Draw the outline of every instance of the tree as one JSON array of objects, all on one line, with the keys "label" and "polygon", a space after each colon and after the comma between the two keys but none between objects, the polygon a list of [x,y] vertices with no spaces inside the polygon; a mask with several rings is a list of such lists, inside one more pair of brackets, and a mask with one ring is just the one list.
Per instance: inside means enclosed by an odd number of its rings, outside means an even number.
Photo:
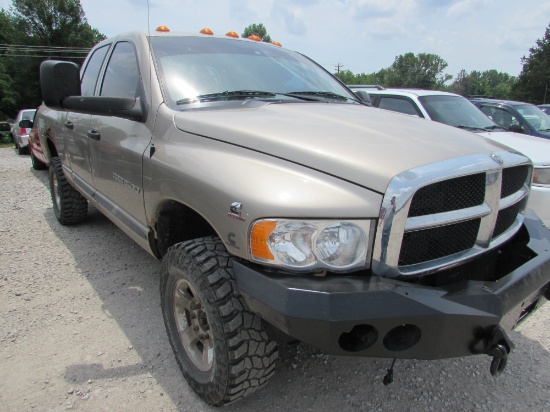
[{"label": "tree", "polygon": [[419,53],[417,56],[412,53],[405,53],[407,54],[397,56],[394,62],[387,71],[385,78],[386,87],[410,87],[426,89],[437,89],[444,88],[445,83],[453,78],[451,75],[443,74],[443,70],[448,66],[447,62],[438,55],[426,53]]},{"label": "tree", "polygon": [[17,22],[23,30],[26,37],[41,45],[55,46],[90,47],[105,37],[89,25],[79,0],[12,0],[12,13]]},{"label": "tree", "polygon": [[[19,109],[36,107],[41,101],[39,78],[39,66],[42,60],[52,57],[82,63],[88,49],[106,37],[89,25],[79,0],[13,0],[9,12],[0,11],[0,43],[6,45],[0,51],[0,112],[13,117]],[[51,53],[52,47],[59,47],[54,54]],[[78,51],[74,49],[79,47],[78,54],[82,57],[75,57]]]},{"label": "tree", "polygon": [[268,43],[272,42],[270,35],[267,32],[267,30],[262,23],[258,23],[260,24],[252,24],[246,27],[241,35],[241,37],[246,38],[252,35],[256,35],[260,37],[260,39],[264,42],[268,42]]},{"label": "tree", "polygon": [[536,46],[529,49],[530,53],[528,57],[524,56],[521,60],[523,67],[517,81],[512,88],[511,92],[512,98],[537,104],[545,103],[550,100],[550,95],[548,91],[550,84],[550,25],[546,28],[544,38],[536,40]]},{"label": "tree", "polygon": [[450,91],[466,96],[471,96],[475,95],[491,97],[501,99],[509,99],[511,89],[517,79],[507,73],[496,71],[495,69],[481,72],[473,70],[470,74],[463,70],[457,75],[456,79],[449,88]]}]

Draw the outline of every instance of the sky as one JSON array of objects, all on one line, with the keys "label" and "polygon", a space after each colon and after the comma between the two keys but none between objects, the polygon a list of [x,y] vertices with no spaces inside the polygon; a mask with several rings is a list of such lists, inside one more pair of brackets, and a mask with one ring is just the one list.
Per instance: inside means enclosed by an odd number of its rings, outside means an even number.
[{"label": "sky", "polygon": [[[449,64],[445,73],[455,76],[463,69],[469,72],[495,69],[516,76],[522,71],[521,57],[529,55],[529,48],[534,46],[537,39],[541,39],[550,23],[550,0],[284,0],[80,0],[89,24],[108,37],[130,30],[155,30],[158,25],[166,25],[174,32],[197,32],[206,26],[221,36],[229,31],[243,32],[245,27],[254,23],[263,23],[272,39],[281,42],[283,47],[304,53],[334,74],[337,65],[354,73],[371,73],[390,66],[397,56],[410,52],[437,54]],[[11,0],[0,0],[0,7],[8,10]]]}]

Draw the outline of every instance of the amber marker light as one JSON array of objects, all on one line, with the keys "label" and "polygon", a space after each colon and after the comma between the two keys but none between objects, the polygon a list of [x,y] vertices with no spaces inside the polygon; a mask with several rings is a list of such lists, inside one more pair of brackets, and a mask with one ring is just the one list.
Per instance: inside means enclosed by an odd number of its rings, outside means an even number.
[{"label": "amber marker light", "polygon": [[199,32],[202,34],[208,35],[212,35],[214,34],[212,30],[208,28],[204,28]]},{"label": "amber marker light", "polygon": [[268,260],[274,260],[274,257],[271,252],[268,245],[267,240],[269,236],[273,231],[276,227],[276,222],[272,221],[261,221],[254,225],[252,230],[250,242],[251,244],[251,253],[254,257],[263,259]]},{"label": "amber marker light", "polygon": [[261,41],[261,38],[257,35],[253,34],[255,35],[248,36],[248,39],[256,41]]},{"label": "amber marker light", "polygon": [[163,25],[161,25],[156,28],[157,33],[158,32],[168,32],[170,31],[168,27]]},{"label": "amber marker light", "polygon": [[239,37],[238,33],[234,32],[235,31],[231,31],[227,33],[226,32],[226,36],[235,38],[239,38]]},{"label": "amber marker light", "polygon": [[272,44],[278,46],[278,47],[282,47],[282,44],[280,42],[276,41],[275,41],[273,42],[272,43]]}]

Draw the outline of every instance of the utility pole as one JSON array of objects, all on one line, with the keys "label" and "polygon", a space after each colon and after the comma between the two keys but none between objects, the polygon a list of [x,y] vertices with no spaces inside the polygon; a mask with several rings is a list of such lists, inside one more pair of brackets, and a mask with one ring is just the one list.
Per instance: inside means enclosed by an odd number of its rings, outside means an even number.
[{"label": "utility pole", "polygon": [[544,98],[543,104],[546,104],[546,98],[547,94],[548,84],[546,84]]},{"label": "utility pole", "polygon": [[338,63],[336,67],[337,72],[337,76],[339,76],[340,70],[343,67],[345,67],[339,63]]}]

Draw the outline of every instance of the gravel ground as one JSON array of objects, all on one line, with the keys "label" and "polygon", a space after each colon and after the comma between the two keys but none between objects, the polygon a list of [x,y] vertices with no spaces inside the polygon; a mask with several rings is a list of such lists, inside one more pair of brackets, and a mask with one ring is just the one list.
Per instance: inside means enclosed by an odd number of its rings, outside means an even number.
[{"label": "gravel ground", "polygon": [[[167,340],[159,304],[158,282],[160,263],[147,254],[99,212],[91,208],[88,223],[67,228],[58,224],[52,211],[46,172],[32,170],[29,156],[18,156],[13,149],[0,149],[0,203],[2,220],[0,228],[0,411],[54,411],[72,409],[82,411],[211,411],[220,409],[207,406],[189,389],[178,368]],[[394,384],[385,387],[381,381],[392,360],[328,356],[302,344],[281,348],[278,372],[268,385],[250,397],[226,407],[223,411],[387,411],[550,411],[550,304],[546,304],[510,335],[516,346],[504,374],[496,378],[489,374],[490,359],[486,356],[436,361],[396,361]]]}]

